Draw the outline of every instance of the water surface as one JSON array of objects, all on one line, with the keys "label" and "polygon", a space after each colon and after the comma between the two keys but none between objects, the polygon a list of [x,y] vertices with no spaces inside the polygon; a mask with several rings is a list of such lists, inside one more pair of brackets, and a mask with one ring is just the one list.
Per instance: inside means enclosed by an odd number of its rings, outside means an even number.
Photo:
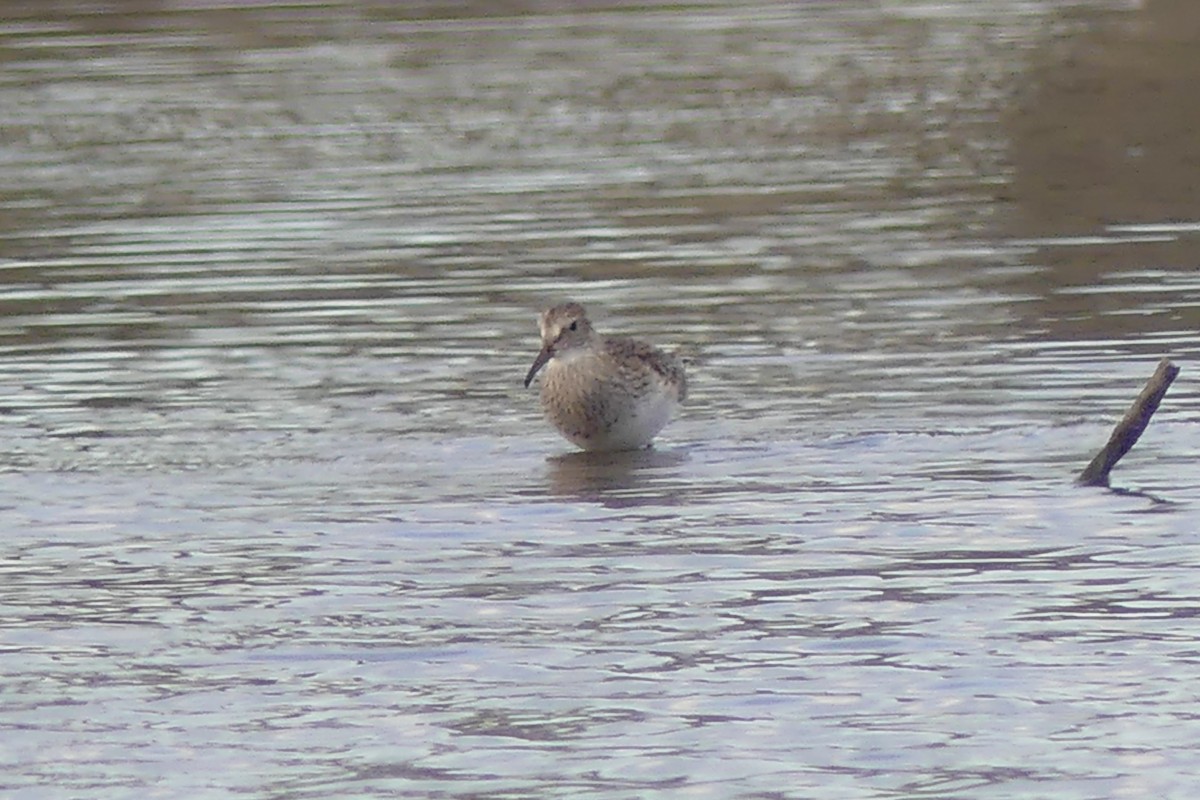
[{"label": "water surface", "polygon": [[[0,194],[0,520],[0,788],[9,797],[1062,797],[1188,797],[1197,782],[1197,474],[1194,423],[1200,208],[1182,178],[1192,155],[1190,5],[1162,0],[1143,4],[1004,2],[516,6],[409,4],[4,4]],[[537,350],[535,313],[569,296],[587,304],[598,327],[679,348],[691,359],[691,399],[651,452],[580,456],[547,427],[521,379]],[[1163,355],[1184,368],[1149,430],[1103,492],[1070,484]]]}]

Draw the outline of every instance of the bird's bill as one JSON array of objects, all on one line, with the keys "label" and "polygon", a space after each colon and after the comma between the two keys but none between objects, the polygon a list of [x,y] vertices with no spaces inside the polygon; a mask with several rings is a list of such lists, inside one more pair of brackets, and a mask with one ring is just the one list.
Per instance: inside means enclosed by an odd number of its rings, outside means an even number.
[{"label": "bird's bill", "polygon": [[536,374],[553,356],[553,349],[548,345],[543,347],[535,359],[524,380],[524,386],[528,388]]}]

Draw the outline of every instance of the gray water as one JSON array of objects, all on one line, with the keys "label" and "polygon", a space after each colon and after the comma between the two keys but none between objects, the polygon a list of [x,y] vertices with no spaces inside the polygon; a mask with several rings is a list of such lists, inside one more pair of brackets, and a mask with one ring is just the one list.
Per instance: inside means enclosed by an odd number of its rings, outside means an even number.
[{"label": "gray water", "polygon": [[[11,798],[232,797],[1191,798],[1200,784],[1200,637],[1197,630],[1200,501],[1194,381],[1200,313],[1200,199],[1193,186],[1197,14],[1189,0],[1128,2],[935,2],[665,5],[269,3],[0,4],[0,522],[0,792]],[[541,419],[535,392],[520,383],[537,350],[536,311],[568,297],[587,303],[597,327],[679,349],[692,360],[690,401],[649,452],[578,455]],[[1114,472],[1113,491],[1071,485],[1163,355],[1183,369],[1142,441]]]}]

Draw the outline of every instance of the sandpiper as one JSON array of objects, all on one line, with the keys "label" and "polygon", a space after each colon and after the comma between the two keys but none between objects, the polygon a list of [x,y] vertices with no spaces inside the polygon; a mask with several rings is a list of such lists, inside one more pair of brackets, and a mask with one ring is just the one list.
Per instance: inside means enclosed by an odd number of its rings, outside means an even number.
[{"label": "sandpiper", "polygon": [[524,381],[526,388],[544,366],[540,398],[547,418],[566,439],[584,450],[601,451],[631,450],[646,447],[669,420],[677,405],[686,398],[686,376],[680,359],[643,342],[626,338],[601,336],[593,328],[581,304],[570,302],[543,310],[538,321],[543,345]]}]

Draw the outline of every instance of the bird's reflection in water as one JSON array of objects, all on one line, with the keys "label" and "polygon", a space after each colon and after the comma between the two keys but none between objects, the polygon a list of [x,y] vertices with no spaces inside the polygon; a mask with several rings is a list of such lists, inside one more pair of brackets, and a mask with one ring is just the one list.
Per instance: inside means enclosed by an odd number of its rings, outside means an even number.
[{"label": "bird's reflection in water", "polygon": [[549,484],[549,490],[554,494],[601,502],[622,507],[642,505],[651,499],[661,503],[661,492],[654,490],[655,483],[669,477],[677,467],[688,460],[688,453],[683,449],[660,450],[648,448],[639,450],[615,452],[570,452],[547,459]]}]

